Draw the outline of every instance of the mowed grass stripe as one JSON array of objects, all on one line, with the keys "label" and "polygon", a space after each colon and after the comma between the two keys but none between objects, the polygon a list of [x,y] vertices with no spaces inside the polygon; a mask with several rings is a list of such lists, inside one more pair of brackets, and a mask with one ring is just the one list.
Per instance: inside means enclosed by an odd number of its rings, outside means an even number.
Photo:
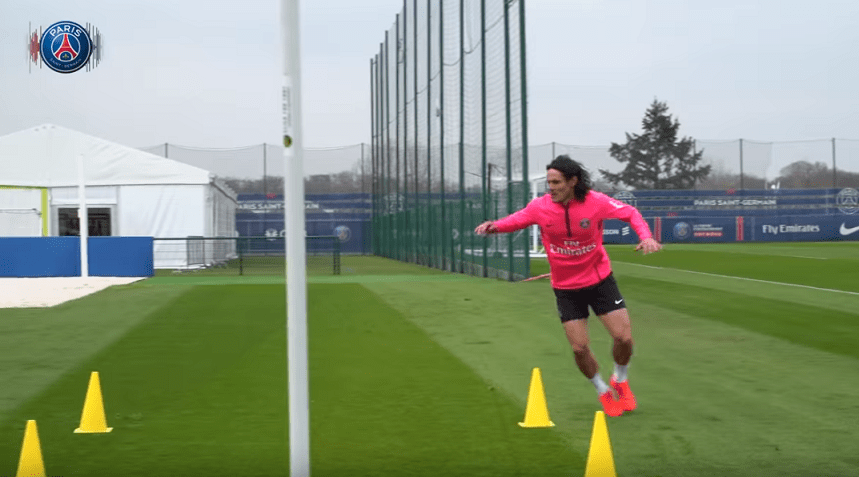
[{"label": "mowed grass stripe", "polygon": [[859,388],[856,359],[821,351],[663,306],[650,304],[647,297],[634,291],[627,294],[627,300],[635,314],[636,353],[631,368],[631,381],[642,405],[641,412],[631,416],[645,422],[621,419],[615,427],[615,448],[628,448],[635,466],[654,461],[663,471],[647,475],[769,475],[792,476],[825,475],[859,475],[859,457],[850,450],[859,437],[859,407],[849,390]]},{"label": "mowed grass stripe", "polygon": [[839,290],[830,291],[804,287],[786,283],[766,282],[754,283],[758,286],[749,286],[749,280],[740,277],[706,274],[673,269],[660,268],[620,262],[615,262],[614,267],[616,272],[615,276],[620,280],[630,277],[651,279],[678,284],[688,284],[733,293],[803,305],[812,304],[825,312],[832,311],[839,312],[859,310],[859,296],[851,292],[846,292]]},{"label": "mowed grass stripe", "polygon": [[[756,296],[755,290],[764,288],[771,285],[756,283],[747,283],[747,292],[742,294],[685,284],[672,283],[654,279],[636,278],[628,280],[621,280],[623,292],[629,296],[635,296],[646,302],[694,316],[717,321],[827,352],[839,354],[859,359],[859,309],[834,310],[819,308],[812,302],[806,305]],[[827,295],[820,291],[818,300],[827,300]]]},{"label": "mowed grass stripe", "polygon": [[49,308],[13,308],[0,310],[0,384],[0,423],[7,421],[7,413],[54,382],[58,378],[118,339],[149,316],[189,290],[189,286],[150,287],[139,284],[114,286],[94,294]]},{"label": "mowed grass stripe", "polygon": [[[170,306],[158,309],[118,341],[86,361],[80,363],[35,398],[22,404],[0,428],[2,462],[17,463],[26,419],[37,419],[48,475],[215,475],[286,475],[286,409],[284,293],[280,286],[188,287]],[[99,371],[111,434],[81,435],[72,433],[79,423],[90,371]],[[102,308],[105,313],[119,313],[123,310]]]},{"label": "mowed grass stripe", "polygon": [[[640,402],[639,411],[608,421],[619,475],[714,475],[859,475],[859,461],[849,449],[859,436],[859,407],[848,390],[859,388],[855,359],[822,351],[648,302],[650,288],[639,290],[630,279],[621,277],[633,320],[636,349],[631,366],[631,382]],[[524,406],[530,367],[537,366],[542,370],[551,417],[570,448],[586,452],[594,413],[599,407],[593,387],[577,370],[554,308],[551,290],[547,282],[511,283],[476,279],[474,284],[440,283],[428,290],[391,282],[366,285],[484,378]],[[610,339],[598,321],[591,319],[591,344],[606,377],[611,373]]]},{"label": "mowed grass stripe", "polygon": [[[287,475],[287,422],[284,288],[280,285],[210,286],[187,288],[169,307],[156,310],[123,338],[79,364],[38,395],[20,405],[0,427],[0,459],[15,469],[26,419],[37,419],[47,469],[50,475]],[[487,385],[468,368],[360,285],[310,285],[311,445],[315,475],[565,475],[580,472],[584,456],[569,449],[551,430],[518,428],[524,409]],[[90,371],[100,372],[110,434],[80,435],[71,433],[78,425]]]},{"label": "mowed grass stripe", "polygon": [[737,254],[746,254],[776,256],[782,256],[823,260],[832,259],[842,260],[847,259],[859,260],[857,253],[859,242],[843,241],[833,241],[829,242],[750,242],[740,243],[736,242],[720,243],[696,243],[690,244],[676,243],[666,244],[673,250],[682,251],[730,253]]},{"label": "mowed grass stripe", "polygon": [[[491,386],[377,296],[358,284],[312,284],[309,304],[311,344],[311,418],[314,473],[327,476],[377,475],[382,476],[451,476],[574,475],[582,472],[583,455],[571,449],[551,429],[522,429],[517,424],[524,415],[524,408]],[[408,295],[402,301],[426,310],[428,304]],[[412,289],[427,289],[420,284],[406,284]]]},{"label": "mowed grass stripe", "polygon": [[[723,275],[743,277],[774,282],[791,283],[813,287],[859,292],[859,281],[856,274],[859,269],[859,245],[850,243],[808,244],[804,247],[795,245],[790,248],[792,254],[813,257],[826,254],[828,260],[818,260],[776,253],[781,249],[775,244],[755,243],[751,244],[721,244],[717,247],[703,245],[699,251],[695,246],[677,246],[668,243],[660,253],[645,255],[634,252],[633,246],[613,246],[607,247],[613,262],[626,262],[661,267],[696,271]],[[770,256],[767,251],[774,251]]]}]

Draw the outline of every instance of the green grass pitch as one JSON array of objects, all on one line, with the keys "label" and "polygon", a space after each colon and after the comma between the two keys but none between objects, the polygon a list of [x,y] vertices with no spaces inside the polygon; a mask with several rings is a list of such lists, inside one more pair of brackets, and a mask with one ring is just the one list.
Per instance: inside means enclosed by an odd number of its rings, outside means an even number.
[{"label": "green grass pitch", "polygon": [[[311,451],[313,476],[530,476],[583,475],[597,399],[593,388],[577,371],[557,317],[548,280],[515,283],[462,276],[374,257],[343,257],[342,276],[312,275],[308,288]],[[658,476],[859,476],[859,402],[855,397],[859,383],[859,243],[804,244],[667,245],[663,252],[645,257],[632,252],[630,246],[609,246],[618,282],[629,306],[636,348],[629,375],[640,409],[608,421],[618,475]],[[251,476],[288,475],[285,292],[282,274],[243,276],[181,274],[114,288],[49,309],[0,309],[0,476],[15,474],[27,419],[37,420],[47,475],[162,475]],[[110,434],[75,435],[91,371],[99,373]],[[532,368],[541,368],[550,416],[556,428],[520,429]],[[592,345],[606,377],[611,371],[610,338],[595,319],[591,328]],[[544,259],[533,259],[532,275],[548,272]]]}]

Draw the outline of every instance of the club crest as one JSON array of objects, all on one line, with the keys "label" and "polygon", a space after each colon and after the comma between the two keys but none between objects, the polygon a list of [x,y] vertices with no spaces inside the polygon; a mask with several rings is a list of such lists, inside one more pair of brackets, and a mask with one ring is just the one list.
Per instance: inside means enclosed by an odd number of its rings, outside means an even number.
[{"label": "club crest", "polygon": [[51,69],[60,73],[72,73],[84,67],[88,62],[93,51],[92,41],[87,30],[77,23],[69,21],[61,21],[53,24],[43,31],[40,43],[40,51],[43,62]]},{"label": "club crest", "polygon": [[853,188],[844,188],[837,194],[835,199],[836,205],[842,213],[851,215],[859,211],[859,191]]},{"label": "club crest", "polygon": [[590,220],[587,218],[585,218],[580,221],[580,227],[583,229],[585,229],[589,228],[590,224]]}]

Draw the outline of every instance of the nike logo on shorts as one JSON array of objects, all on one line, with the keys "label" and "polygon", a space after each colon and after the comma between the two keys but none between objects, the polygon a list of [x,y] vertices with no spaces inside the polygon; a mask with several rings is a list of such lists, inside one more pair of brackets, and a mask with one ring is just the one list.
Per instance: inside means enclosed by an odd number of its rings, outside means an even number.
[{"label": "nike logo on shorts", "polygon": [[621,300],[617,300],[613,303],[618,304],[619,304],[623,302],[623,299],[619,299]]}]

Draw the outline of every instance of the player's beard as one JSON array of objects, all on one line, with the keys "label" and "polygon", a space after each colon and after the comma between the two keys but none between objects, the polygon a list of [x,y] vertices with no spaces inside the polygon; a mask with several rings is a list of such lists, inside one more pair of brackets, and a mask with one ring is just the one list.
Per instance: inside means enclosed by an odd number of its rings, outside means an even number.
[{"label": "player's beard", "polygon": [[550,192],[550,195],[553,202],[562,204],[568,201],[572,198],[572,194],[559,191],[557,192]]}]

